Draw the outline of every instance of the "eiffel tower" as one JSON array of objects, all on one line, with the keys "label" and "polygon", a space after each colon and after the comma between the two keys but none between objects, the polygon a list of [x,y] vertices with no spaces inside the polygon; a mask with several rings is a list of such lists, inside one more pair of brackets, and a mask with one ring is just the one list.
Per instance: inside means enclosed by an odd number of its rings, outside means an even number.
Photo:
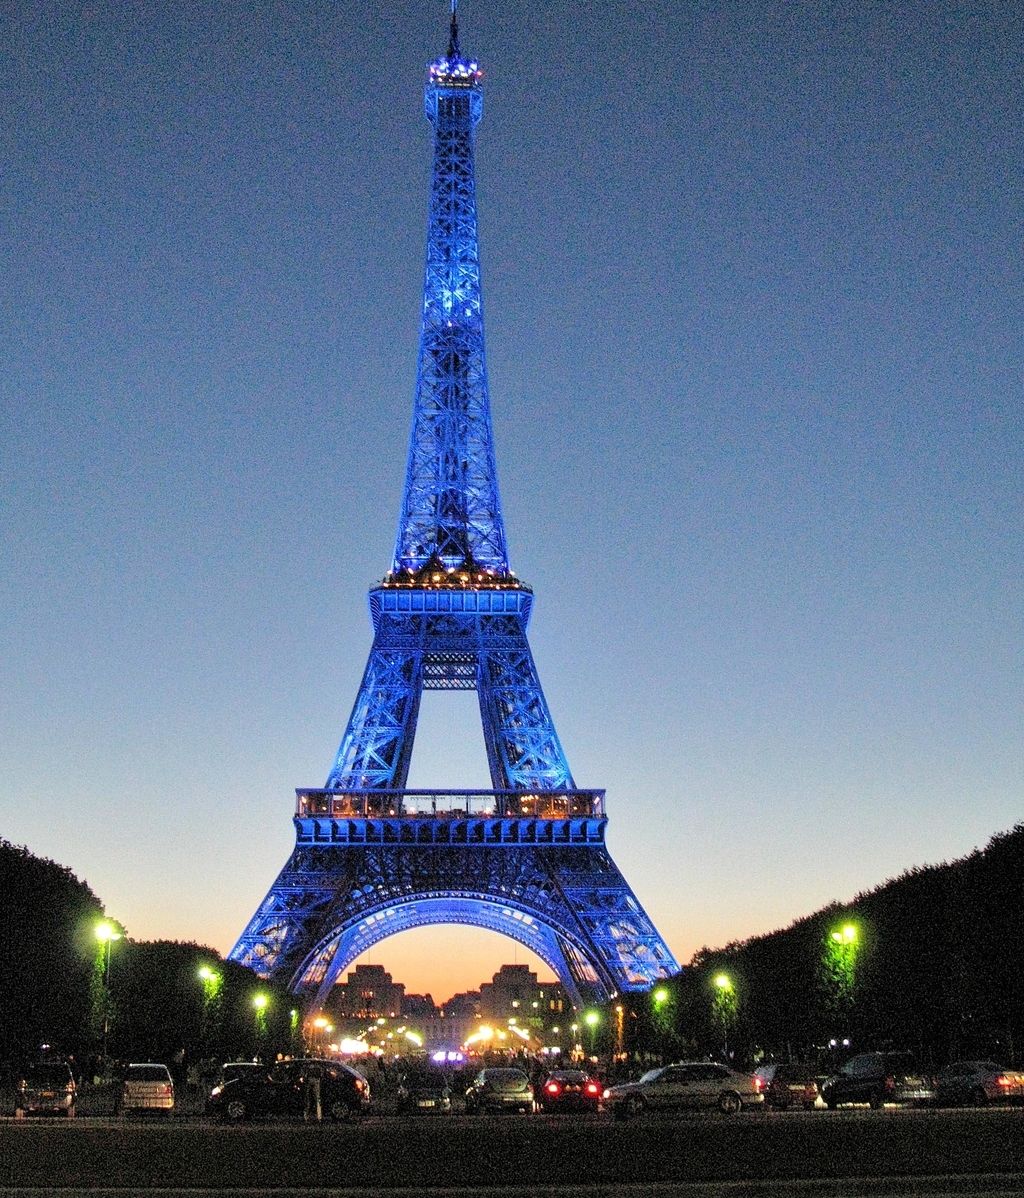
[{"label": "eiffel tower", "polygon": [[[479,65],[461,52],[454,0],[447,53],[428,67],[424,106],[435,137],[417,384],[406,480],[392,568],[368,596],[375,636],[353,711],[324,788],[297,790],[295,849],[229,957],[283,983],[311,1007],[321,1007],[344,968],[379,941],[415,926],[464,923],[492,930],[519,941],[549,965],[576,1005],[604,1001],[622,991],[644,989],[679,967],[606,849],[604,791],[577,788],[546,704],[526,635],[534,594],[509,568],[496,471],[486,372],[473,148],[483,100]],[[405,788],[423,689],[477,691],[493,791],[413,790]]]}]

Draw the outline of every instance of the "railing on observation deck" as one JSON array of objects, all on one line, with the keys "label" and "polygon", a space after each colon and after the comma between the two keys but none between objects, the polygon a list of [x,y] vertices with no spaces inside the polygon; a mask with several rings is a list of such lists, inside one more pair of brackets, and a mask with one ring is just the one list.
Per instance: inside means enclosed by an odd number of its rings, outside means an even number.
[{"label": "railing on observation deck", "polygon": [[604,790],[584,790],[537,792],[461,790],[376,790],[346,791],[315,789],[296,790],[297,799],[296,814],[299,818],[314,817],[341,818],[539,818],[543,819],[602,818],[604,814]]}]

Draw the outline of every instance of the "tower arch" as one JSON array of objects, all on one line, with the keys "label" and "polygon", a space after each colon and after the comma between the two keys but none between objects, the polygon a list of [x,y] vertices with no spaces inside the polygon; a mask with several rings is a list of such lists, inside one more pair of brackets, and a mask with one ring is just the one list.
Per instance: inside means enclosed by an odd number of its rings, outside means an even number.
[{"label": "tower arch", "polygon": [[447,891],[434,893],[428,892],[350,915],[314,947],[290,980],[289,987],[311,1010],[323,1008],[333,986],[356,959],[382,941],[415,928],[443,925],[464,925],[489,930],[518,943],[540,958],[553,972],[575,1006],[604,1001],[614,993],[612,980],[598,961],[590,959],[590,949],[538,912],[519,903],[472,894]]}]

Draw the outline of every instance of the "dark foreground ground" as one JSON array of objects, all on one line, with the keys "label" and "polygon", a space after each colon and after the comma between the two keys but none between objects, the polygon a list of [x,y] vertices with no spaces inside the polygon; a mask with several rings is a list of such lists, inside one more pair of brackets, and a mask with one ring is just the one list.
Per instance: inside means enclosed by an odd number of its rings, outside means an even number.
[{"label": "dark foreground ground", "polygon": [[[623,1124],[604,1116],[471,1118],[464,1116],[413,1118],[370,1116],[357,1123],[312,1125],[272,1122],[227,1126],[189,1117],[121,1122],[106,1118],[0,1120],[0,1187],[115,1189],[135,1193],[159,1188],[264,1192],[349,1188],[367,1194],[515,1187],[521,1193],[582,1193],[583,1187],[615,1186],[618,1193],[655,1194],[664,1183],[750,1183],[876,1179],[871,1185],[844,1187],[842,1193],[875,1193],[877,1179],[932,1179],[928,1187],[902,1186],[899,1193],[1024,1193],[1024,1108],[1004,1110],[758,1113],[650,1117]],[[839,1193],[835,1186],[809,1184],[806,1193]],[[961,1180],[936,1190],[935,1177]]]}]

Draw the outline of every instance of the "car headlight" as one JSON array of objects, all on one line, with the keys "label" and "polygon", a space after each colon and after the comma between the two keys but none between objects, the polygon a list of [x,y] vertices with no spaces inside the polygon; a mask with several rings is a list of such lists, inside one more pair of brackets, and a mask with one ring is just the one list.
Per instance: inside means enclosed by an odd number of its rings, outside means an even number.
[{"label": "car headlight", "polygon": [[223,1086],[217,1085],[211,1090],[210,1097],[215,1098],[221,1094],[223,1090]]}]

